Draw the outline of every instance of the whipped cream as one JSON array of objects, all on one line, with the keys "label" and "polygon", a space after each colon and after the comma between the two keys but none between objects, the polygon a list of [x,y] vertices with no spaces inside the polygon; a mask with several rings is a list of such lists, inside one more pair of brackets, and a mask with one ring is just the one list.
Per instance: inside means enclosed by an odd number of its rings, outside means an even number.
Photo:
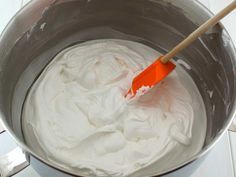
[{"label": "whipped cream", "polygon": [[[166,156],[174,152],[180,163],[181,157],[188,158],[199,151],[204,140],[205,132],[205,117],[204,106],[196,87],[192,81],[180,72],[178,74],[178,68],[159,84],[149,90],[146,94],[130,99],[123,97],[131,86],[132,79],[158,57],[159,53],[148,47],[138,43],[119,40],[97,40],[76,45],[66,49],[59,53],[44,70],[32,87],[26,99],[23,111],[23,128],[26,141],[36,152],[43,154],[45,158],[66,169],[77,170],[79,174],[90,176],[126,176],[160,161]],[[195,119],[199,119],[201,126],[197,128],[202,130],[201,135],[196,135],[193,144],[192,139],[192,131]],[[194,117],[196,110],[201,110],[202,114],[201,118]],[[187,150],[194,145],[194,150]]]}]

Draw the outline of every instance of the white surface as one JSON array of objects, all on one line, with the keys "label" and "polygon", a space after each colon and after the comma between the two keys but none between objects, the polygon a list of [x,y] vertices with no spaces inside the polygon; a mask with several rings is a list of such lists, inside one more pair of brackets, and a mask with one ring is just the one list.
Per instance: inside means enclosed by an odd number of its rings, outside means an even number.
[{"label": "white surface", "polygon": [[2,31],[7,24],[11,17],[19,10],[22,5],[22,4],[21,0],[0,0],[0,32],[2,32]]},{"label": "white surface", "polygon": [[234,173],[235,177],[236,177],[236,132],[229,132],[230,142],[231,147],[232,161],[234,169]]},{"label": "white surface", "polygon": [[[229,138],[228,138],[227,133],[209,154],[208,156],[197,170],[191,177],[236,177],[236,168],[235,168],[233,172],[232,166],[236,167],[236,137],[236,132],[230,132]],[[21,0],[0,0],[0,32],[1,32],[11,17],[21,7],[19,6],[30,0],[23,0],[21,3]],[[7,133],[2,133],[0,136],[0,155],[4,154],[4,153],[8,152],[16,146],[12,140]],[[236,25],[235,21],[236,17],[236,10],[232,14],[224,19],[223,22],[235,43],[236,45]],[[233,0],[199,0],[208,7],[214,12],[216,12],[220,9],[227,5],[227,4]],[[13,177],[41,177],[29,166],[24,170]],[[229,144],[229,139],[230,139],[230,143]]]}]

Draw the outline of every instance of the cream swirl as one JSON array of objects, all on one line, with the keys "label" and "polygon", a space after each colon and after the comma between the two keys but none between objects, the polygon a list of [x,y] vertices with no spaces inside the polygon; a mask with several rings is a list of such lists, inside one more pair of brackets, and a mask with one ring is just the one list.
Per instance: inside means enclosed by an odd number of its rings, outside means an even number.
[{"label": "cream swirl", "polygon": [[47,158],[52,161],[62,165],[66,168],[72,168],[82,170],[85,175],[108,176],[124,176],[136,171],[160,159],[177,146],[183,146],[190,144],[193,119],[193,112],[191,96],[181,83],[176,72],[171,73],[163,82],[153,88],[146,94],[142,96],[131,100],[128,100],[123,96],[130,87],[132,79],[141,71],[152,62],[147,58],[157,58],[159,54],[149,54],[148,47],[138,44],[142,50],[138,51],[112,40],[98,41],[100,40],[76,45],[66,49],[59,53],[45,69],[31,89],[27,97],[23,111],[24,127],[24,133],[28,144],[33,146],[31,134],[33,133]]}]

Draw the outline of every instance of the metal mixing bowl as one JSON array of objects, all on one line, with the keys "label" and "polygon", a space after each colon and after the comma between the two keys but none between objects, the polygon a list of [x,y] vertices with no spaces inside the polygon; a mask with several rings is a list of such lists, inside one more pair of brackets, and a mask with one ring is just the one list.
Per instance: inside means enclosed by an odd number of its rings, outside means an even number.
[{"label": "metal mixing bowl", "polygon": [[[0,108],[1,118],[10,133],[27,156],[30,163],[42,176],[48,176],[52,177],[78,175],[76,171],[64,169],[57,165],[50,162],[25,144],[22,131],[21,111],[24,100],[28,90],[38,75],[52,58],[61,50],[73,44],[95,39],[103,39],[110,38],[123,39],[140,42],[164,53],[169,50],[206,20],[212,15],[209,11],[198,2],[191,0],[35,0],[19,11],[7,26],[0,39]],[[222,25],[217,25],[205,34],[177,56],[187,63],[192,69],[184,68],[194,80],[203,98],[205,104],[207,116],[207,130],[204,145],[199,153],[189,158],[184,162],[175,161],[175,165],[163,164],[163,168],[155,167],[150,170],[145,172],[142,176],[161,175],[168,173],[168,176],[188,176],[196,168],[203,158],[203,155],[211,149],[227,129],[235,114],[236,86],[235,60],[236,56],[232,41]]]}]

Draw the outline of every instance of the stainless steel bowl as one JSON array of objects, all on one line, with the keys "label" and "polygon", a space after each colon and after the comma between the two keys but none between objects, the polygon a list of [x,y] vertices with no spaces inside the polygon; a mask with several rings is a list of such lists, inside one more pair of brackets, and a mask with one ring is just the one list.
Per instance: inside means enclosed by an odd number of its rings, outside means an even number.
[{"label": "stainless steel bowl", "polygon": [[[41,155],[36,153],[26,145],[23,137],[21,121],[21,112],[23,103],[28,90],[41,71],[53,57],[60,51],[68,46],[88,40],[112,38],[123,39],[140,42],[160,51],[165,52],[169,50],[211,16],[211,13],[197,1],[189,0],[70,0],[35,0],[18,12],[8,25],[0,39],[0,106],[1,118],[10,133],[27,156],[30,163],[35,168],[44,176],[64,176],[79,175],[74,170],[69,171],[58,166],[48,161]],[[235,113],[236,87],[236,75],[235,71],[236,65],[235,61],[236,55],[231,39],[222,25],[218,25],[210,30],[176,57],[185,61],[193,69],[189,70],[183,66],[195,82],[203,98],[205,104],[207,116],[207,131],[204,145],[202,151],[183,162],[176,161],[175,165],[163,164],[163,168],[155,167],[150,170],[145,172],[142,176],[148,176],[168,174],[168,176],[188,176],[196,168],[203,158],[206,153],[213,147],[227,129]]]}]

